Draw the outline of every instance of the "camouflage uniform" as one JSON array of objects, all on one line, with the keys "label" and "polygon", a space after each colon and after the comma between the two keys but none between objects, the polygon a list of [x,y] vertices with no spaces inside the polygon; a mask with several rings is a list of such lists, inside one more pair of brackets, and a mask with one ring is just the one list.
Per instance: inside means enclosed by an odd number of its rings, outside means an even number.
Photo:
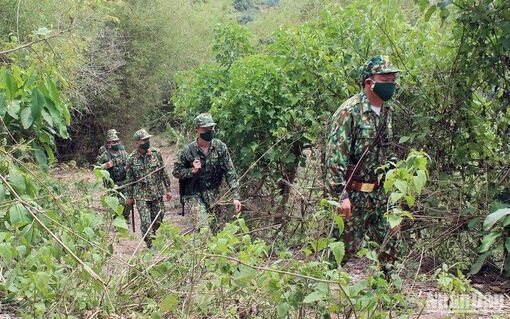
[{"label": "camouflage uniform", "polygon": [[[125,184],[126,176],[126,167],[128,155],[123,149],[116,151],[110,150],[105,147],[105,151],[98,156],[97,159],[96,164],[103,167],[104,164],[112,160],[113,165],[110,169],[106,169],[109,173],[112,180],[117,186],[121,186]],[[122,191],[122,187],[121,189],[113,194],[118,197],[120,203],[124,203],[124,207],[123,214],[129,223],[130,204],[128,206],[125,195],[125,192]],[[108,130],[106,140],[108,142],[119,141],[117,134],[113,132],[115,130]],[[105,182],[105,186],[110,188],[113,186],[106,183]]]},{"label": "camouflage uniform", "polygon": [[[101,155],[108,150],[106,146],[107,145],[102,145],[99,149],[97,154],[99,154],[100,155],[96,158],[96,162],[98,162]],[[115,135],[119,134],[119,132],[114,129],[109,129],[106,134],[107,138],[110,135],[114,134]]]},{"label": "camouflage uniform", "polygon": [[[166,170],[164,162],[160,153],[156,148],[151,147],[145,153],[141,153],[138,148],[129,155],[127,165],[127,197],[135,200],[140,217],[141,223],[140,227],[142,236],[146,234],[145,240],[149,247],[152,238],[163,220],[165,208],[163,198],[165,191],[170,193],[170,180]],[[142,129],[135,132],[134,137],[135,140],[145,139],[151,137],[146,130]],[[152,228],[152,233],[147,233],[154,219],[156,219]]]},{"label": "camouflage uniform", "polygon": [[[365,93],[361,92],[355,95],[343,103],[334,114],[328,137],[326,152],[327,182],[330,193],[341,201],[346,198],[350,199],[352,207],[352,217],[346,221],[345,231],[343,235],[347,253],[352,255],[359,247],[363,235],[367,235],[372,240],[381,245],[389,230],[389,226],[384,215],[386,211],[387,197],[380,186],[371,192],[356,191],[352,189],[347,192],[343,189],[346,183],[345,176],[348,164],[355,165],[367,147],[371,145],[376,135],[381,121],[387,118],[386,129],[381,133],[382,138],[378,142],[371,150],[362,166],[353,179],[365,183],[375,183],[379,174],[384,172],[376,170],[388,162],[396,162],[396,157],[391,152],[388,147],[392,132],[390,107],[385,103],[381,109],[380,115],[373,111]],[[362,75],[362,80],[371,75],[398,72],[389,62],[387,57],[379,56],[366,63]],[[391,260],[395,254],[395,240],[393,235],[381,252],[380,260]]]},{"label": "camouflage uniform", "polygon": [[[235,199],[239,199],[237,175],[227,147],[223,142],[218,139],[214,138],[210,141],[208,154],[206,156],[196,141],[185,145],[177,155],[174,165],[173,176],[184,181],[184,200],[185,210],[191,220],[192,224],[195,229],[206,228],[211,228],[214,232],[224,225],[231,217],[225,209],[221,209],[218,202],[221,198],[219,189],[224,176],[230,190],[231,196]],[[203,113],[195,118],[195,127],[209,127],[215,125],[209,113]],[[197,174],[193,174],[192,169],[192,164],[195,158],[201,159],[201,168]],[[213,218],[213,222],[209,226],[208,217],[209,213]]]}]

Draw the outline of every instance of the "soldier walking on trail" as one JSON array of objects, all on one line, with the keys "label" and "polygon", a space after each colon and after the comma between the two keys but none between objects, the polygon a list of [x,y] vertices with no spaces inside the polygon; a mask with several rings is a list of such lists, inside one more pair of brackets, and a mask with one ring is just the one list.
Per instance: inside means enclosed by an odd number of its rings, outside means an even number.
[{"label": "soldier walking on trail", "polygon": [[[96,163],[99,159],[99,155],[100,156],[105,152],[108,150],[108,142],[107,142],[99,148],[98,153],[99,154],[96,160]],[[106,136],[112,135],[113,134],[117,135],[120,133],[114,129],[110,129],[106,132]],[[122,142],[119,147],[119,150],[124,150],[124,145],[123,147]]]},{"label": "soldier walking on trail", "polygon": [[[123,148],[120,140],[117,135],[116,131],[112,129],[107,131],[105,146],[104,144],[105,151],[98,156],[96,164],[109,172],[111,178],[117,187],[125,184],[126,176],[126,167],[128,155]],[[129,215],[130,207],[127,203],[125,196],[120,192],[116,192],[115,195],[119,198],[119,202],[124,204],[123,214],[129,224]],[[113,185],[104,185],[108,187],[113,187]]]},{"label": "soldier walking on trail", "polygon": [[[364,235],[368,235],[375,242],[382,244],[386,236],[390,237],[386,244],[380,248],[379,260],[383,263],[394,261],[396,252],[396,243],[395,234],[390,231],[389,225],[384,216],[386,211],[387,199],[378,180],[377,168],[389,162],[396,162],[396,157],[389,151],[389,141],[392,136],[390,106],[388,102],[392,97],[395,89],[395,79],[399,71],[391,64],[387,56],[376,56],[365,63],[361,71],[360,84],[362,91],[345,101],[334,113],[328,137],[326,153],[327,181],[330,192],[340,201],[336,211],[345,216],[346,224],[343,236],[347,254],[350,255],[356,252]],[[358,166],[353,177],[349,178],[356,165]],[[367,148],[370,148],[364,159],[360,161]]]},{"label": "soldier walking on trail", "polygon": [[[202,113],[193,120],[197,135],[196,140],[184,146],[178,154],[174,165],[173,176],[180,180],[181,194],[186,213],[190,215],[194,229],[210,228],[215,232],[226,222],[230,219],[226,211],[219,206],[221,181],[225,178],[231,192],[236,213],[240,212],[241,208],[240,197],[238,191],[239,186],[234,166],[227,147],[223,142],[213,137],[216,124],[209,113]],[[211,214],[213,223],[210,225],[208,219]]]},{"label": "soldier walking on trail", "polygon": [[[148,247],[151,247],[152,240],[163,219],[165,210],[163,196],[169,201],[172,197],[170,186],[170,180],[164,162],[160,153],[156,148],[150,146],[150,136],[145,129],[140,129],[134,133],[133,139],[137,148],[129,155],[127,165],[127,189],[128,203],[132,205],[136,203],[137,208],[140,216],[140,227],[142,235]],[[151,230],[148,229],[152,223],[153,225]]]}]

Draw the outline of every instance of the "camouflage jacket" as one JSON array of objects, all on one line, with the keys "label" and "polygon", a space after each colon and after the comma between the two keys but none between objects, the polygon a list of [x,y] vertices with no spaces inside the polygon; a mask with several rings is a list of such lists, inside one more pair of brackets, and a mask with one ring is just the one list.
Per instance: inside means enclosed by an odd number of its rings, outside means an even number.
[{"label": "camouflage jacket", "polygon": [[170,191],[170,180],[163,160],[159,151],[154,148],[150,148],[145,154],[141,154],[138,150],[133,151],[128,157],[127,166],[127,177],[126,184],[128,184],[126,191],[127,197],[139,200],[151,201],[162,197],[165,193]]},{"label": "camouflage jacket", "polygon": [[102,153],[97,157],[96,164],[100,166],[111,160],[114,166],[107,170],[110,174],[110,176],[114,182],[118,185],[122,185],[126,178],[126,167],[128,155],[124,150],[120,150],[114,153],[107,150]]},{"label": "camouflage jacket", "polygon": [[[346,170],[348,164],[356,164],[367,147],[371,145],[379,127],[380,122],[385,119],[385,112],[389,112],[387,116],[387,124],[386,129],[382,133],[382,137],[376,145],[371,150],[361,168],[356,175],[355,180],[366,182],[373,182],[377,180],[377,175],[381,172],[376,172],[377,168],[385,164],[389,161],[396,162],[396,156],[392,154],[389,148],[389,143],[392,136],[392,124],[390,108],[384,104],[380,115],[374,112],[364,92],[362,92],[350,98],[341,105],[334,114],[328,137],[326,151],[327,180],[328,188],[332,194],[340,195],[345,185],[346,181],[344,177]],[[345,193],[340,197],[345,198],[347,194]]]},{"label": "camouflage jacket", "polygon": [[[185,195],[192,195],[200,192],[219,189],[224,176],[235,200],[240,198],[238,190],[239,186],[235,169],[226,145],[218,139],[213,139],[210,144],[209,151],[207,155],[201,150],[196,141],[186,145],[183,148],[177,155],[174,165],[173,176],[181,180],[185,180],[187,185],[193,181],[193,187],[185,187]],[[201,169],[196,177],[192,172],[192,165],[196,155],[201,161]]]}]

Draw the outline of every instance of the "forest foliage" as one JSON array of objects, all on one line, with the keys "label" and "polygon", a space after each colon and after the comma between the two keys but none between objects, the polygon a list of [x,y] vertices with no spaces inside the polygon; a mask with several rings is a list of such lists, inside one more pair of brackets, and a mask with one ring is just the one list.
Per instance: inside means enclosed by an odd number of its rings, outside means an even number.
[{"label": "forest foliage", "polygon": [[[401,289],[403,277],[418,268],[419,252],[446,264],[436,272],[439,287],[453,294],[469,290],[467,276],[493,269],[510,276],[510,2],[502,0],[416,1],[267,1],[257,0],[213,1],[141,0],[119,1],[26,1],[0,0],[0,305],[14,305],[24,317],[77,317],[87,315],[185,316],[279,318],[326,318],[333,314],[358,317],[384,317],[416,311]],[[81,164],[93,159],[106,129],[118,125],[125,141],[142,124],[155,130],[175,128],[189,131],[194,115],[210,111],[218,124],[218,136],[228,144],[241,179],[244,197],[250,202],[244,215],[213,236],[183,233],[173,225],[164,224],[151,249],[138,252],[125,262],[114,254],[112,241],[128,234],[118,198],[107,195],[100,180],[106,171],[96,170],[97,181],[62,183],[46,172],[60,162],[77,158]],[[403,257],[389,281],[385,279],[377,259],[378,243],[366,242],[358,255],[370,262],[365,279],[356,281],[340,266],[344,256],[344,244],[330,235],[334,225],[342,232],[344,220],[333,212],[334,201],[324,198],[322,160],[330,116],[344,100],[359,91],[358,68],[367,58],[380,53],[388,54],[401,70],[394,110],[396,134],[393,147],[402,160],[385,177],[384,189],[390,194],[391,208],[386,215],[392,228],[402,229]],[[253,221],[267,213],[288,217],[275,225]],[[99,202],[90,194],[104,193]]]}]

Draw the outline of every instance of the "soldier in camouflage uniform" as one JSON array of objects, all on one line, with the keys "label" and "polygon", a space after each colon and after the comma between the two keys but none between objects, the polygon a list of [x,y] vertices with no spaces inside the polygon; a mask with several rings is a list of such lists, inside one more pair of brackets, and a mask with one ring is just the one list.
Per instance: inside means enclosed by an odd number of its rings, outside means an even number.
[{"label": "soldier in camouflage uniform", "polygon": [[[150,136],[145,129],[140,129],[134,133],[134,138],[137,149],[132,152],[129,156],[127,164],[127,189],[128,203],[132,204],[136,204],[140,217],[141,223],[140,227],[142,235],[148,247],[150,247],[153,238],[163,219],[165,210],[163,196],[169,201],[172,197],[170,186],[170,180],[166,170],[164,162],[160,153],[156,148],[150,146]],[[151,231],[148,229],[154,220],[154,223]]]},{"label": "soldier in camouflage uniform", "polygon": [[[97,158],[96,157],[96,162],[98,161],[100,156],[105,152],[107,151],[108,147],[107,142],[99,148],[98,153],[99,154]],[[114,134],[116,135],[120,133],[114,129],[110,129],[106,132],[106,136],[108,136]],[[121,143],[121,149],[125,149],[124,148]]]},{"label": "soldier in camouflage uniform", "polygon": [[[238,191],[239,186],[235,170],[226,145],[218,139],[214,138],[214,129],[216,124],[209,113],[203,113],[194,118],[194,126],[198,135],[196,140],[184,146],[177,156],[174,165],[173,176],[183,181],[184,191],[183,196],[186,214],[190,216],[194,229],[211,228],[215,233],[230,217],[224,209],[220,209],[218,201],[221,200],[219,189],[224,176],[230,189],[236,213],[240,212],[241,208],[240,197]],[[208,220],[209,214],[212,215],[213,221],[210,226]]]},{"label": "soldier in camouflage uniform", "polygon": [[[381,172],[376,169],[390,162],[396,163],[396,158],[389,149],[388,145],[392,135],[390,105],[386,102],[390,100],[394,92],[396,75],[400,71],[391,65],[387,56],[377,56],[366,62],[361,71],[360,83],[362,91],[344,102],[334,114],[328,137],[326,153],[327,181],[330,193],[338,199],[340,203],[336,210],[346,217],[346,225],[343,237],[347,254],[350,255],[356,252],[364,235],[381,245],[385,237],[389,234],[390,239],[381,249],[379,256],[381,262],[392,261],[395,257],[396,240],[394,232],[390,232],[389,226],[385,217],[387,198],[383,193],[382,186],[378,181],[378,176]],[[347,166],[356,164],[367,147],[372,144],[377,133],[380,123],[386,119],[386,125],[378,141],[371,150],[362,166],[354,177],[350,188],[345,190]]]},{"label": "soldier in camouflage uniform", "polygon": [[[123,148],[120,140],[114,130],[109,130],[106,136],[105,151],[98,156],[96,164],[109,172],[111,178],[116,185],[120,187],[125,184],[126,176],[126,166],[128,155]],[[124,209],[123,214],[129,224],[129,215],[130,207],[127,203],[125,196],[120,192],[116,192],[115,195],[119,198],[119,202],[124,204]],[[112,185],[105,184],[105,186],[112,187]]]}]

